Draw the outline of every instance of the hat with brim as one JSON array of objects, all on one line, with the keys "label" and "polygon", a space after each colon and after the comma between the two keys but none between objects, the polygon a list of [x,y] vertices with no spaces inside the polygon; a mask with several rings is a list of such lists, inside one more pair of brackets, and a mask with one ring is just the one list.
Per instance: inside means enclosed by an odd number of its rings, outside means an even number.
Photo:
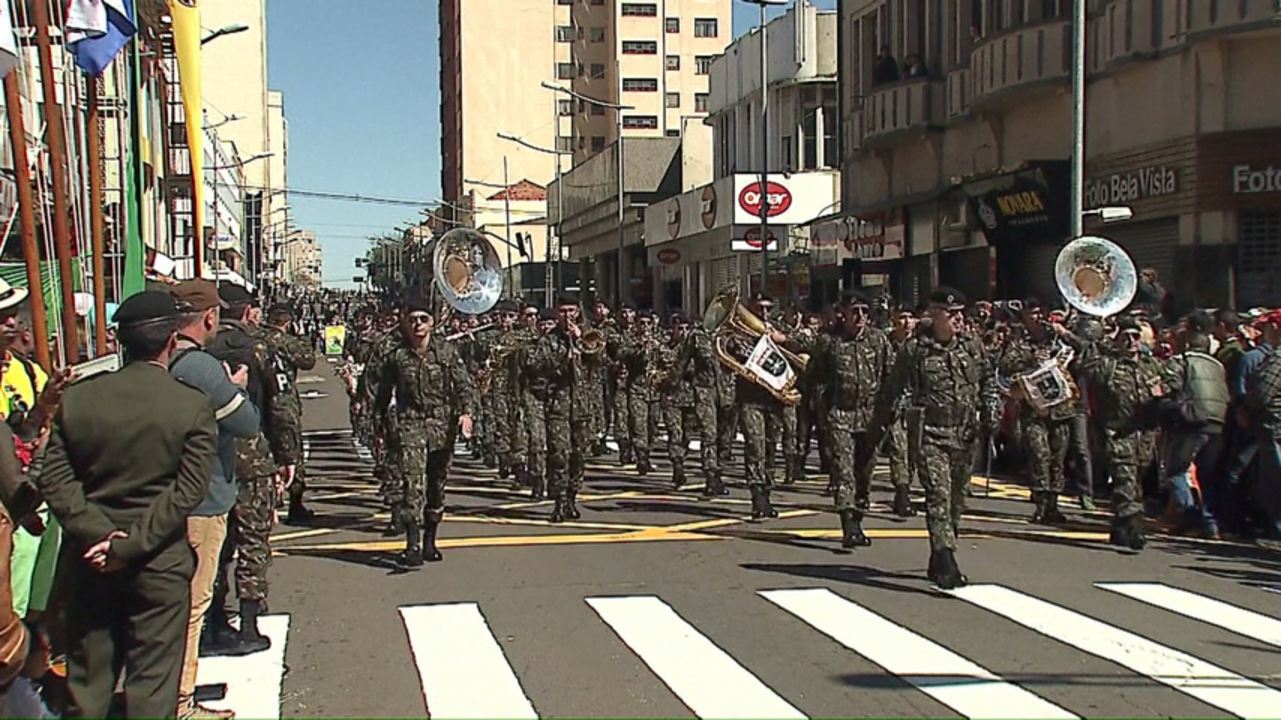
[{"label": "hat with brim", "polygon": [[7,281],[0,279],[0,310],[6,310],[18,306],[27,299],[29,294],[27,288],[11,286]]}]

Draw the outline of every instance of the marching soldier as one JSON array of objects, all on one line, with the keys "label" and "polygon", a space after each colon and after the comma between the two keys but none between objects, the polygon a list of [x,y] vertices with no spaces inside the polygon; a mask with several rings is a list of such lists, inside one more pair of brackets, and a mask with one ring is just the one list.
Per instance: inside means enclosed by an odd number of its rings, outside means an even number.
[{"label": "marching soldier", "polygon": [[531,377],[536,384],[543,400],[547,457],[548,491],[555,502],[549,521],[556,523],[582,516],[575,503],[584,475],[585,451],[588,447],[592,388],[584,381],[580,343],[582,334],[576,301],[571,298],[562,298],[555,313],[546,310],[540,319],[540,327],[544,332],[532,348],[526,361]]},{"label": "marching soldier", "polygon": [[496,306],[497,330],[488,346],[484,366],[482,370],[487,386],[486,399],[490,407],[493,448],[496,458],[498,478],[506,479],[512,471],[512,454],[513,437],[519,427],[518,404],[514,395],[515,382],[507,364],[507,356],[515,347],[517,329],[516,324],[518,313],[514,303],[503,301]]},{"label": "marching soldier", "polygon": [[399,513],[407,534],[406,549],[399,559],[406,568],[420,567],[424,561],[439,561],[442,557],[436,546],[437,529],[443,518],[446,482],[458,430],[466,437],[472,433],[472,411],[475,404],[475,387],[456,348],[433,333],[435,320],[426,302],[416,299],[405,303],[399,343],[382,364],[374,408],[380,413],[388,409],[395,394],[399,452],[404,491]]},{"label": "marching soldier", "polygon": [[[1058,497],[1064,486],[1064,470],[1072,419],[1075,412],[1073,403],[1065,402],[1043,411],[1038,410],[1016,382],[1011,392],[1018,402],[1033,501],[1035,506],[1031,522],[1050,525],[1065,522],[1066,518],[1058,507]],[[1056,334],[1044,320],[1039,300],[1029,299],[1024,301],[1020,315],[1021,324],[1007,341],[997,364],[1004,376],[1013,378],[1036,370],[1053,357],[1056,347]]]},{"label": "marching soldier", "polygon": [[955,561],[956,537],[965,502],[965,488],[970,482],[974,444],[978,435],[978,421],[992,425],[996,399],[994,375],[978,341],[961,333],[965,303],[962,293],[943,286],[930,293],[928,300],[929,331],[909,341],[898,357],[887,392],[883,393],[878,415],[889,418],[893,399],[903,394],[908,411],[908,431],[919,437],[921,479],[926,493],[926,518],[931,550],[928,577],[944,590],[959,587],[968,582]]},{"label": "marching soldier", "polygon": [[526,303],[520,310],[519,324],[509,337],[513,350],[506,358],[507,374],[512,397],[519,420],[515,426],[511,441],[511,449],[515,486],[532,488],[533,499],[543,499],[543,475],[531,473],[531,454],[537,449],[540,458],[544,458],[545,443],[541,437],[535,442],[531,417],[536,412],[541,413],[536,400],[529,395],[529,380],[525,372],[524,363],[528,348],[532,347],[540,335],[538,328],[541,313],[536,305]]},{"label": "marching soldier", "polygon": [[[781,433],[783,403],[759,385],[739,376],[736,389],[745,443],[744,450],[747,482],[752,501],[752,520],[778,517],[778,513],[772,505],[770,499],[773,482],[768,465],[769,457],[768,448]],[[766,296],[758,295],[754,300],[752,309],[760,319],[767,323],[774,302]]]},{"label": "marching soldier", "polygon": [[[610,370],[608,354],[603,352],[584,355],[582,359],[586,375],[585,381],[589,390],[592,394],[592,412],[590,432],[593,445],[591,451],[594,456],[600,456],[606,453],[605,439],[613,423],[613,400],[614,390],[611,385]],[[607,305],[601,300],[596,300],[589,326],[599,332],[607,340],[614,331],[616,324],[610,313]]]},{"label": "marching soldier", "polygon": [[[870,301],[863,293],[855,293],[840,311],[845,323],[839,335],[798,336],[789,343],[794,349],[810,353],[810,363],[816,365],[817,373],[829,380],[827,418],[832,446],[832,474],[837,486],[835,501],[841,519],[843,547],[867,546],[872,543],[861,528],[862,506],[870,492],[871,476],[881,431],[873,422],[877,402],[892,368],[893,350],[884,332],[868,324]],[[788,342],[787,336],[776,332],[773,339],[780,343]]]},{"label": "marching soldier", "polygon": [[627,365],[622,355],[623,348],[630,340],[635,331],[637,314],[635,308],[625,304],[620,310],[617,325],[607,335],[607,344],[606,348],[611,365],[611,386],[613,390],[613,430],[619,450],[619,462],[624,466],[635,461],[632,444],[632,419],[628,388],[632,382]]},{"label": "marching soldier", "polygon": [[292,307],[286,304],[277,304],[268,309],[265,323],[261,329],[262,335],[270,347],[275,366],[274,372],[278,390],[267,412],[271,416],[271,422],[281,430],[273,442],[272,451],[277,460],[285,463],[290,498],[287,522],[294,523],[305,522],[315,514],[302,503],[306,487],[302,464],[302,402],[296,386],[298,370],[312,370],[316,363],[315,349],[306,339],[290,334],[287,330],[295,319]]},{"label": "marching soldier", "polygon": [[657,368],[657,360],[655,356],[659,342],[655,316],[646,311],[638,314],[638,321],[623,339],[618,354],[623,366],[629,428],[630,442],[639,474],[644,475],[651,471],[650,448],[657,419],[651,416],[651,406],[655,398],[649,371],[651,367]]},{"label": "marching soldier", "polygon": [[687,436],[692,433],[696,405],[692,379],[688,368],[676,365],[681,351],[689,338],[690,324],[688,319],[678,313],[670,317],[671,330],[666,342],[660,344],[655,353],[656,369],[650,374],[656,374],[655,393],[660,398],[664,421],[667,431],[667,449],[673,475],[673,487],[677,489],[683,487],[686,481],[685,462],[688,446]]},{"label": "marching soldier", "polygon": [[[891,480],[895,490],[893,506],[894,513],[902,518],[916,515],[910,500],[910,486],[912,478],[917,475],[917,449],[909,447],[905,408],[899,401],[894,407],[894,413],[887,430],[884,448],[889,460]],[[908,341],[914,334],[915,318],[907,308],[899,308],[892,316],[891,328],[888,337],[895,353],[895,360],[902,353]]]},{"label": "marching soldier", "polygon": [[375,476],[380,481],[380,494],[391,516],[385,535],[394,536],[404,534],[405,528],[400,513],[403,497],[403,480],[400,475],[400,451],[396,403],[392,403],[381,411],[375,410],[378,390],[386,382],[382,374],[388,359],[400,343],[400,311],[396,306],[388,319],[388,326],[372,339],[365,370],[358,383],[357,398],[369,429]]},{"label": "marching soldier", "polygon": [[[697,419],[701,439],[700,456],[705,482],[703,495],[707,497],[721,496],[729,494],[722,481],[721,444],[732,442],[734,429],[730,422],[730,436],[725,439],[722,424],[722,406],[733,408],[733,384],[716,353],[712,335],[699,324],[691,325],[683,318],[677,321],[678,350],[671,374],[687,382],[693,401],[691,418],[688,411],[681,412],[681,441],[677,446],[683,459],[691,421]],[[673,421],[668,420],[668,435],[673,433]]]}]

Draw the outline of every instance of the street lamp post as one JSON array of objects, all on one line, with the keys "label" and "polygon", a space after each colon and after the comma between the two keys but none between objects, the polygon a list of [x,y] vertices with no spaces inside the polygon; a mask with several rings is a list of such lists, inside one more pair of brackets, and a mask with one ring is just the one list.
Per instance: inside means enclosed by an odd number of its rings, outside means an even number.
[{"label": "street lamp post", "polygon": [[[617,161],[618,246],[617,291],[617,299],[620,304],[623,300],[623,289],[626,283],[624,258],[625,252],[625,238],[624,227],[625,215],[624,154],[623,131],[624,127],[622,111],[634,109],[632,106],[616,103],[612,103],[579,93],[567,88],[544,81],[540,86],[593,105],[616,111],[617,147],[616,157]],[[621,98],[621,76],[617,78],[619,92]],[[620,64],[616,63],[616,75],[620,75]]]},{"label": "street lamp post", "polygon": [[[562,239],[563,217],[563,199],[564,193],[561,158],[569,153],[556,149],[550,149],[537,146],[510,134],[499,132],[498,137],[518,144],[532,150],[546,154],[550,154],[556,156],[556,182],[558,190],[557,199],[558,210],[557,214],[556,235],[558,246]],[[545,304],[550,308],[554,300],[553,291],[556,285],[552,262],[551,241],[549,235],[545,245]],[[559,263],[559,251],[555,262]]]},{"label": "street lamp post", "polygon": [[759,209],[761,256],[761,293],[767,293],[769,270],[769,243],[768,222],[769,214],[768,167],[769,162],[768,149],[769,134],[768,125],[768,75],[766,27],[767,21],[766,11],[769,6],[785,6],[789,0],[743,0],[746,2],[757,5],[759,10],[758,25],[758,34],[760,46],[760,129],[762,142],[759,181]]},{"label": "street lamp post", "polygon": [[1082,236],[1084,203],[1085,102],[1086,0],[1073,0],[1073,59],[1072,80],[1073,102],[1073,145],[1071,171],[1071,191],[1070,238]]}]

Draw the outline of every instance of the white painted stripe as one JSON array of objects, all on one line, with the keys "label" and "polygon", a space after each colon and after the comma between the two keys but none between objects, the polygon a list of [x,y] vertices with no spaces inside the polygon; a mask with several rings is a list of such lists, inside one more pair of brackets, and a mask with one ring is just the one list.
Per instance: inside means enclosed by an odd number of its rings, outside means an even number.
[{"label": "white painted stripe", "polygon": [[1281,647],[1281,621],[1257,612],[1235,606],[1200,594],[1158,583],[1095,583],[1099,588],[1127,596],[1136,600],[1225,629],[1270,645]]},{"label": "white painted stripe", "polygon": [[1076,718],[1072,713],[1018,686],[1005,681],[981,666],[924,637],[826,589],[760,591],[762,596],[848,648],[878,665],[965,717],[976,718]]},{"label": "white painted stripe", "polygon": [[783,699],[681,617],[659,598],[651,596],[591,597],[585,600],[619,636],[696,716],[703,718],[802,718],[807,717]]},{"label": "white painted stripe", "polygon": [[304,463],[308,462],[310,457],[311,451],[311,447],[310,440],[304,436],[302,441],[303,449],[303,456]]},{"label": "white painted stripe", "polygon": [[458,603],[399,607],[419,674],[429,717],[446,718],[537,718],[537,715],[476,603]]},{"label": "white painted stripe", "polygon": [[1195,657],[1146,638],[1037,598],[997,585],[975,585],[951,591],[954,596],[1002,616],[1041,634],[1134,671],[1214,706],[1243,718],[1260,718],[1275,717],[1281,705],[1281,692]]},{"label": "white painted stripe", "polygon": [[226,684],[227,692],[222,700],[203,703],[214,709],[235,711],[237,717],[273,720],[281,717],[281,699],[285,652],[291,618],[287,614],[260,616],[258,623],[260,632],[270,638],[272,644],[267,650],[240,657],[200,658],[197,671],[197,685]]}]

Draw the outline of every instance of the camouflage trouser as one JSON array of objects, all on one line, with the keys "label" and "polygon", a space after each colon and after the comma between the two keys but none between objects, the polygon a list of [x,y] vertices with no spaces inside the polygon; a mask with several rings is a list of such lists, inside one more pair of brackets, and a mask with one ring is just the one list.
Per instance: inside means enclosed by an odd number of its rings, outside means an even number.
[{"label": "camouflage trouser", "polygon": [[667,430],[669,437],[669,453],[673,466],[683,465],[693,422],[697,421],[700,443],[700,455],[702,470],[705,477],[719,477],[721,470],[719,451],[718,416],[715,389],[694,388],[694,406],[686,408],[673,408],[680,413],[673,412],[667,421]]},{"label": "camouflage trouser", "polygon": [[872,471],[876,455],[873,434],[863,431],[857,431],[846,423],[836,420],[831,420],[832,457],[831,476],[838,489],[835,498],[837,510],[854,510],[858,499],[869,496]]},{"label": "camouflage trouser", "polygon": [[926,521],[932,551],[955,550],[960,520],[965,507],[966,489],[970,481],[972,466],[972,442],[957,442],[954,429],[926,427],[918,461],[919,476],[926,495]]},{"label": "camouflage trouser", "polygon": [[717,444],[718,464],[722,471],[731,463],[734,445],[739,428],[740,418],[740,412],[737,404],[721,404],[716,405],[717,423],[716,422],[718,440]]},{"label": "camouflage trouser", "polygon": [[636,387],[627,389],[626,396],[628,409],[626,417],[628,418],[628,434],[636,462],[639,463],[643,460],[648,461],[650,456],[650,401],[644,389]]},{"label": "camouflage trouser", "polygon": [[1125,518],[1142,512],[1141,492],[1139,487],[1138,470],[1138,451],[1141,445],[1140,433],[1118,435],[1109,430],[1105,442],[1106,461],[1109,475],[1112,479],[1111,501],[1114,514],[1117,518]]},{"label": "camouflage trouser", "polygon": [[576,417],[564,405],[569,403],[568,398],[548,403],[546,418],[548,493],[554,499],[576,496],[582,484],[587,446],[591,440],[589,435],[590,419],[585,412],[582,417]]},{"label": "camouflage trouser", "polygon": [[1064,471],[1070,433],[1071,419],[1055,420],[1044,418],[1025,418],[1023,424],[1023,434],[1027,456],[1031,491],[1035,493],[1043,492],[1060,493],[1064,486]]},{"label": "camouflage trouser", "polygon": [[402,439],[401,461],[403,476],[403,498],[400,504],[402,517],[422,519],[425,510],[439,511],[443,509],[448,471],[452,460],[454,444],[452,438],[443,448],[431,449],[424,438],[410,436]]},{"label": "camouflage trouser", "polygon": [[525,458],[525,464],[531,478],[545,482],[547,478],[548,466],[548,432],[545,402],[527,391],[524,395],[523,410],[523,425],[528,443]]},{"label": "camouflage trouser", "polygon": [[390,433],[383,438],[378,465],[376,467],[376,473],[380,481],[380,493],[386,506],[390,509],[399,507],[404,500],[404,491],[403,470],[399,439],[395,434]]},{"label": "camouflage trouser", "polygon": [[613,434],[618,445],[621,457],[631,455],[632,451],[632,430],[633,426],[629,392],[624,384],[620,384],[613,394]]},{"label": "camouflage trouser", "polygon": [[813,409],[815,430],[814,431],[818,446],[818,452],[820,460],[820,467],[827,468],[830,477],[832,463],[831,442],[827,404],[816,398]]},{"label": "camouflage trouser", "polygon": [[515,428],[512,422],[510,396],[504,389],[494,389],[489,395],[488,400],[491,406],[491,447],[501,465],[510,466],[511,460],[512,434]]},{"label": "camouflage trouser", "polygon": [[525,411],[525,393],[517,387],[507,388],[508,410],[507,415],[510,433],[507,439],[511,465],[527,465],[529,444],[529,434],[526,420],[528,416]]},{"label": "camouflage trouser", "polygon": [[803,469],[816,438],[816,416],[812,402],[806,397],[796,409],[797,417],[797,453],[799,466]]},{"label": "camouflage trouser", "polygon": [[263,477],[238,478],[239,488],[237,501],[231,512],[231,521],[234,525],[234,544],[236,556],[235,577],[239,600],[265,600],[268,592],[268,570],[271,564],[271,553],[269,535],[272,528],[276,503],[275,480],[271,475]]},{"label": "camouflage trouser", "polygon": [[589,441],[593,443],[605,436],[608,431],[608,423],[605,399],[604,380],[600,377],[604,370],[598,369],[588,377],[586,383],[587,403],[588,407],[587,426]]},{"label": "camouflage trouser", "polygon": [[778,437],[781,431],[782,419],[779,404],[770,404],[744,403],[741,407],[743,431],[745,442],[744,452],[748,487],[772,487],[773,479],[768,467],[768,449],[774,438]]},{"label": "camouflage trouser", "polygon": [[288,488],[289,496],[293,498],[301,498],[306,489],[304,466],[303,436],[301,430],[297,428],[285,428],[277,434],[273,446],[273,452],[279,456],[297,459],[295,475]]},{"label": "camouflage trouser", "polygon": [[899,415],[889,425],[882,449],[888,458],[892,485],[897,488],[903,486],[910,486],[912,478],[917,472],[914,454],[909,452],[908,432],[905,418]]},{"label": "camouflage trouser", "polygon": [[616,419],[616,389],[614,380],[609,376],[607,371],[603,371],[599,387],[601,416],[600,416],[602,436],[609,433],[618,434]]}]

